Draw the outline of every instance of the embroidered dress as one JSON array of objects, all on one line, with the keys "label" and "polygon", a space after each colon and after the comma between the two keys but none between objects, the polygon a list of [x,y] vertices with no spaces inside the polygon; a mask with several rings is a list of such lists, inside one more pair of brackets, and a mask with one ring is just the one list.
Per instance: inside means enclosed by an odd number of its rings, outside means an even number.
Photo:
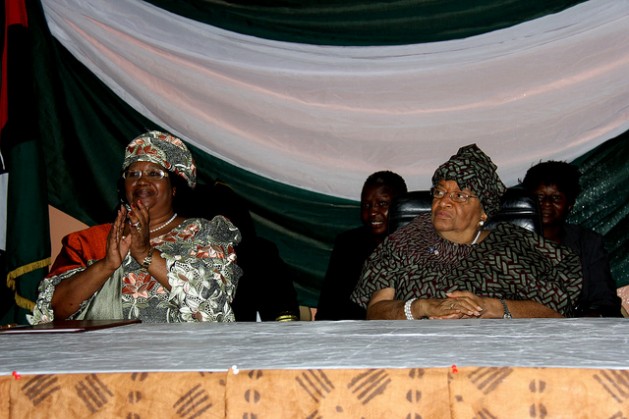
[{"label": "embroidered dress", "polygon": [[[221,215],[210,221],[200,218],[187,219],[171,231],[150,241],[166,261],[168,280],[171,287],[170,293],[128,254],[118,269],[92,297],[82,303],[79,309],[69,319],[140,319],[145,322],[234,321],[234,315],[231,306],[241,269],[237,266],[234,247],[240,240],[240,234],[237,228]],[[63,241],[63,248],[49,275],[39,286],[39,295],[34,312],[30,319],[32,324],[45,323],[54,320],[54,313],[51,306],[51,301],[56,285],[105,257],[107,237],[112,224],[97,226],[66,236]]]},{"label": "embroidered dress", "polygon": [[352,300],[366,308],[373,292],[385,288],[395,288],[395,299],[404,301],[413,298],[446,298],[446,293],[457,290],[468,290],[480,296],[513,300],[531,300],[536,301],[568,317],[581,291],[582,275],[578,256],[567,249],[550,242],[538,235],[511,224],[501,222],[481,243],[474,245],[460,245],[441,238],[432,226],[431,217],[428,213],[419,216],[406,226],[392,234],[374,252],[367,261],[358,284],[352,295]]}]

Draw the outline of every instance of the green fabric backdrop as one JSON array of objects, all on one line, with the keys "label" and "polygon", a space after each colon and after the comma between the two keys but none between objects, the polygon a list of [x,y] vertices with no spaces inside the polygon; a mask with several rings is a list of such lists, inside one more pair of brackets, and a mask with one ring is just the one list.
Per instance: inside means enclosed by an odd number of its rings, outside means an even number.
[{"label": "green fabric backdrop", "polygon": [[529,20],[561,11],[585,0],[476,0],[472,1],[454,0],[396,0],[384,1],[340,0],[310,1],[298,0],[242,1],[192,0],[185,1],[167,0],[144,0],[159,7],[183,16],[232,31],[263,38],[320,45],[396,45],[439,41],[463,38],[511,26]]}]

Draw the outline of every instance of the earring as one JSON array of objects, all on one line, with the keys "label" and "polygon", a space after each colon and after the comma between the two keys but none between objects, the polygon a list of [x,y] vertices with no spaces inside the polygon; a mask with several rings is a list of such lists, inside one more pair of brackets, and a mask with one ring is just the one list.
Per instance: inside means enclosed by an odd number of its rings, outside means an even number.
[{"label": "earring", "polygon": [[484,220],[480,220],[479,222],[479,226],[482,227],[484,224],[485,223]]}]

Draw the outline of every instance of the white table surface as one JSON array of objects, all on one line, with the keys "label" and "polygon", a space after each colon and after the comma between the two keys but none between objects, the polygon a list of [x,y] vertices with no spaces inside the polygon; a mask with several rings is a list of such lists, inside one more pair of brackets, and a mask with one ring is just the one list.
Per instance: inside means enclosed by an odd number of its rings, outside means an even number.
[{"label": "white table surface", "polygon": [[0,375],[8,375],[15,371],[25,374],[105,372],[178,371],[225,371],[234,366],[241,370],[258,369],[418,368],[460,366],[496,366],[629,369],[629,319],[590,318],[586,319],[548,319],[405,321],[370,321],[202,324],[136,324],[113,328],[76,333],[61,333],[0,335]]}]

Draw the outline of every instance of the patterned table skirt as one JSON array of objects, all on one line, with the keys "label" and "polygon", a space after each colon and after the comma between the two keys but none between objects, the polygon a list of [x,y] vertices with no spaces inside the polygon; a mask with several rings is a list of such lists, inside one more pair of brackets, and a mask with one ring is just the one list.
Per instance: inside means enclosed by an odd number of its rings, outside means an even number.
[{"label": "patterned table skirt", "polygon": [[459,368],[454,365],[448,368],[406,369],[369,369],[231,370],[224,372],[169,372],[21,375],[0,376],[0,418],[71,417],[116,417],[134,419],[154,417],[211,418],[455,418],[625,418],[629,408],[629,370],[494,367],[482,368],[471,367]]}]

